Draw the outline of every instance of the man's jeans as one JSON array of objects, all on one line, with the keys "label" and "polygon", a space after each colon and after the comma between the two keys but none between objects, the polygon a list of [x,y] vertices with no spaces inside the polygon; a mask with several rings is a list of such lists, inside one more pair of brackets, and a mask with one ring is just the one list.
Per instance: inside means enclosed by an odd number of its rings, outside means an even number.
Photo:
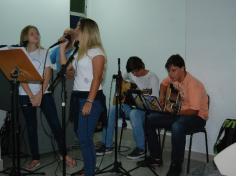
[{"label": "man's jeans", "polygon": [[[145,116],[145,112],[137,109],[132,109],[129,105],[125,104],[122,104],[121,109],[122,107],[122,110],[125,114],[126,117],[129,117],[131,124],[133,132],[133,136],[136,144],[136,147],[140,149],[144,149],[144,136],[145,138],[144,131],[144,126],[143,128]],[[102,144],[103,142],[106,146],[108,148],[112,147],[113,141],[113,135],[115,124],[115,118],[116,107],[114,106],[112,106],[110,110],[107,128],[105,128],[103,129],[102,140]]]},{"label": "man's jeans", "polygon": [[203,128],[205,126],[206,122],[205,120],[197,116],[182,116],[172,115],[157,113],[153,113],[148,116],[147,121],[147,136],[148,146],[150,151],[150,155],[156,158],[160,158],[161,152],[161,151],[158,138],[156,131],[156,129],[161,128],[169,129],[171,132],[171,137],[172,149],[171,156],[172,162],[182,163],[184,159],[185,146],[186,140],[186,134],[194,130]]}]

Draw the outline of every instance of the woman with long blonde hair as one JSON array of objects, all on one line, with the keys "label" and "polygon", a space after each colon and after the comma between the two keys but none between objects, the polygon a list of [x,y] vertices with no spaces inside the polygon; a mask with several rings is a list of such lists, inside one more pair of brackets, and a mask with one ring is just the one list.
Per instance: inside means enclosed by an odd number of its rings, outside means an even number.
[{"label": "woman with long blonde hair", "polygon": [[[93,141],[93,136],[98,119],[105,107],[105,97],[103,93],[101,83],[103,78],[103,74],[106,60],[105,57],[105,53],[102,44],[99,31],[98,26],[94,20],[88,19],[83,19],[79,21],[77,28],[74,30],[77,34],[77,40],[79,41],[80,45],[78,54],[75,56],[74,60],[70,66],[75,70],[74,83],[72,95],[71,100],[71,109],[74,115],[74,119],[75,131],[80,143],[82,155],[84,160],[84,171],[79,173],[79,175],[91,176],[95,175],[95,170],[96,160],[95,149]],[[66,64],[65,49],[66,43],[62,43],[60,47],[60,56],[61,64]]]}]

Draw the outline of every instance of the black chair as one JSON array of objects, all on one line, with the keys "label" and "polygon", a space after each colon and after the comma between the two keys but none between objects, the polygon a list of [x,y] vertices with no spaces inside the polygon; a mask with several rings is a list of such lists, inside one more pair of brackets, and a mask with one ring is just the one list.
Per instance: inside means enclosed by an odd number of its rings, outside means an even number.
[{"label": "black chair", "polygon": [[[205,128],[204,126],[204,128],[195,130],[196,131],[192,131],[186,134],[186,135],[190,135],[190,138],[189,149],[187,163],[187,173],[189,173],[190,167],[191,149],[192,147],[192,139],[194,134],[202,132],[202,134],[203,132],[205,136],[205,140],[206,154],[206,161],[208,164],[209,160],[208,147],[207,132]],[[161,144],[162,148],[161,151],[163,154],[163,150],[165,141],[166,132],[170,130],[167,129],[164,129],[164,132],[162,142],[162,146]]]},{"label": "black chair", "polygon": [[[192,148],[192,139],[194,134],[199,133],[204,133],[205,137],[205,141],[206,155],[206,161],[208,164],[209,160],[208,146],[207,133],[206,129],[204,126],[203,128],[195,130],[192,131],[186,134],[186,135],[190,135],[190,138],[189,149],[187,163],[187,174],[189,173],[190,167],[191,150]],[[164,129],[164,132],[162,140],[161,149],[161,155],[162,157],[165,142],[166,134],[167,131],[170,131],[170,129]],[[210,99],[209,94],[208,97],[208,108],[209,110]]]}]

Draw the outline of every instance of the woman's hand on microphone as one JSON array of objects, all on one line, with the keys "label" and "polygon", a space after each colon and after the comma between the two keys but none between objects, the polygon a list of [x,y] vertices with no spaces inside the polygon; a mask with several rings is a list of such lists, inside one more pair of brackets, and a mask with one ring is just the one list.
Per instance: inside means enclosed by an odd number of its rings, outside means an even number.
[{"label": "woman's hand on microphone", "polygon": [[60,47],[60,52],[65,53],[67,45],[68,45],[69,41],[65,39],[64,38],[65,42],[64,42],[59,45]]}]

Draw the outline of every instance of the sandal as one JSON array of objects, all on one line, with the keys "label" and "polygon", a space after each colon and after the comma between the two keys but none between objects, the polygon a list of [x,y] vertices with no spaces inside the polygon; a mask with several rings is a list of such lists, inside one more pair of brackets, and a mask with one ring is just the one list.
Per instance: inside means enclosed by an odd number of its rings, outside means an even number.
[{"label": "sandal", "polygon": [[25,169],[31,171],[32,171],[39,167],[40,165],[40,161],[38,160],[32,160],[31,162],[26,165]]},{"label": "sandal", "polygon": [[[66,156],[65,160],[66,158],[66,165],[71,168],[74,168],[77,164],[76,160],[75,160],[71,157],[67,155]],[[63,160],[63,158],[64,157],[60,156],[60,160]]]}]

